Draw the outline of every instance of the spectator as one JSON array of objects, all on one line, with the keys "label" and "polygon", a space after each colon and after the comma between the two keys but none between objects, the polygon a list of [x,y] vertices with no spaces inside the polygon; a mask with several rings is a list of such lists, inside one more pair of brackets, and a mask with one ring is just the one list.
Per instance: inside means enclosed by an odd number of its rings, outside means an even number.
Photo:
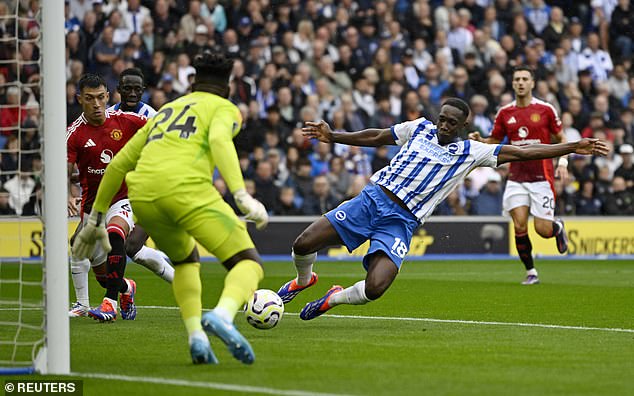
[{"label": "spectator", "polygon": [[[195,56],[207,50],[211,50],[214,43],[212,39],[210,39],[209,31],[206,25],[201,24],[196,27],[193,41],[187,44],[185,51],[187,55],[190,60],[195,58]],[[234,67],[235,70],[235,64]]]},{"label": "spectator", "polygon": [[130,29],[132,33],[140,34],[142,30],[143,23],[150,18],[151,18],[149,9],[141,4],[141,0],[127,0],[127,8],[122,10],[123,16],[123,20],[126,26]]},{"label": "spectator", "polygon": [[88,60],[88,48],[86,47],[85,40],[82,39],[80,35],[79,30],[69,32],[66,36],[66,46],[68,53],[70,59],[79,61],[82,64],[87,64]]},{"label": "spectator", "polygon": [[549,19],[550,19],[551,9],[549,6],[544,3],[544,0],[530,0],[529,5],[525,6],[524,10],[524,14],[527,20],[530,24],[533,30],[537,35],[541,35],[544,30],[548,25]]},{"label": "spectator", "polygon": [[314,177],[327,174],[329,171],[329,163],[332,156],[331,151],[331,144],[323,142],[318,142],[316,145],[316,149],[314,153],[309,157],[311,162],[312,169],[311,176]]},{"label": "spectator", "polygon": [[582,183],[580,191],[577,193],[577,197],[575,199],[575,204],[576,208],[575,213],[578,215],[600,215],[602,206],[601,200],[595,196],[594,191],[594,186],[592,181],[588,180]]},{"label": "spectator", "polygon": [[10,195],[8,191],[4,188],[0,186],[0,216],[7,216],[16,215],[16,211],[11,207],[9,203]]},{"label": "spectator", "polygon": [[612,174],[611,170],[609,166],[606,165],[598,168],[596,179],[594,182],[594,195],[598,198],[604,203],[611,190],[611,186]]},{"label": "spectator", "polygon": [[600,39],[598,34],[594,33],[589,33],[587,41],[587,47],[583,49],[578,58],[579,70],[589,70],[591,74],[593,81],[607,81],[609,73],[612,71],[613,67],[612,59],[607,52],[600,48]]},{"label": "spectator", "polygon": [[222,33],[226,30],[227,26],[227,20],[225,12],[223,5],[219,4],[218,0],[205,0],[202,5],[201,10],[201,15],[204,19],[208,19],[211,21],[217,32]]},{"label": "spectator", "polygon": [[388,147],[384,146],[380,146],[376,148],[371,164],[372,170],[372,174],[383,168],[389,165],[390,161]]},{"label": "spectator", "polygon": [[570,112],[564,112],[561,117],[562,123],[562,128],[568,142],[573,142],[581,140],[581,135],[579,131],[573,126],[573,118]]},{"label": "spectator", "polygon": [[0,166],[0,183],[4,183],[14,175],[15,175],[18,169],[19,159],[20,159],[19,152],[19,145],[18,138],[14,135],[9,135],[7,139],[5,144],[4,149],[1,153],[0,158],[1,159]]},{"label": "spectator", "polygon": [[177,16],[175,13],[170,12],[169,0],[156,0],[153,11],[152,16],[153,22],[154,20],[155,30],[157,37],[167,37],[168,32],[176,30],[179,23]]},{"label": "spectator", "polygon": [[[26,112],[20,103],[20,89],[16,86],[11,86],[6,89],[6,103],[0,111],[0,127],[4,128],[17,127],[26,116]],[[8,131],[5,129],[4,135]]]},{"label": "spectator", "polygon": [[578,80],[577,79],[577,75],[568,62],[566,62],[566,50],[561,47],[557,47],[554,51],[554,63],[551,68],[554,70],[557,81],[561,84]]},{"label": "spectator", "polygon": [[501,187],[501,177],[499,173],[493,172],[487,177],[487,182],[480,192],[480,194],[472,200],[471,207],[471,213],[475,215],[489,215],[496,216],[502,214],[502,203],[503,191]]},{"label": "spectator", "polygon": [[485,96],[477,94],[472,97],[470,102],[472,113],[472,122],[475,130],[479,131],[481,136],[488,137],[493,127],[493,123],[490,117],[486,113],[487,109],[489,105],[487,100]]},{"label": "spectator", "polygon": [[608,215],[634,215],[634,193],[628,191],[624,177],[616,176],[612,182],[612,191],[607,197],[604,206],[604,212]]},{"label": "spectator", "polygon": [[634,14],[629,0],[619,0],[617,5],[612,13],[609,27],[610,37],[612,44],[615,48],[618,55],[617,59],[624,60],[631,59],[634,48],[634,29],[631,27],[634,26]]},{"label": "spectator", "polygon": [[566,26],[564,22],[564,15],[562,9],[558,7],[552,7],[550,14],[549,23],[544,29],[542,33],[542,37],[544,41],[547,50],[552,52],[556,50],[559,46],[561,40],[564,35],[566,30]]},{"label": "spectator", "polygon": [[189,3],[188,11],[180,20],[180,29],[188,42],[192,42],[194,38],[196,27],[199,25],[205,25],[206,21],[201,15],[201,4],[200,0],[190,0]]},{"label": "spectator", "polygon": [[113,38],[114,30],[112,26],[105,26],[100,38],[91,49],[92,56],[90,57],[93,63],[95,72],[103,76],[111,74],[111,66],[120,53],[120,48],[114,43]]},{"label": "spectator", "polygon": [[614,68],[608,80],[609,92],[612,97],[616,99],[625,97],[631,90],[629,85],[628,76],[624,63],[617,63]]},{"label": "spectator", "polygon": [[267,161],[271,164],[275,187],[276,186],[280,188],[288,184],[290,173],[287,167],[286,162],[279,149],[269,149],[266,154]]},{"label": "spectator", "polygon": [[614,176],[623,178],[625,182],[627,188],[634,191],[634,171],[633,156],[634,150],[631,144],[624,144],[620,146],[619,152],[622,159],[622,163],[620,167],[615,171]]},{"label": "spectator", "polygon": [[272,211],[276,204],[277,198],[279,194],[279,188],[275,185],[275,181],[273,173],[273,168],[270,162],[264,160],[258,162],[255,173],[254,181],[255,185],[256,193],[255,197],[270,211]]},{"label": "spectator", "polygon": [[291,187],[281,187],[280,193],[278,201],[276,206],[274,210],[274,215],[288,216],[292,216],[303,215],[304,213],[301,208],[297,207],[295,203],[296,198],[295,195],[295,190]]},{"label": "spectator", "polygon": [[334,196],[340,201],[345,198],[351,183],[352,177],[345,167],[344,160],[340,157],[334,156],[330,158],[329,171],[326,175],[331,187],[331,190]]},{"label": "spectator", "polygon": [[468,76],[469,84],[473,87],[476,92],[483,92],[486,88],[486,77],[484,69],[478,65],[478,61],[476,53],[472,49],[465,54],[464,61],[464,67],[466,71]]},{"label": "spectator", "polygon": [[352,93],[353,100],[357,108],[358,108],[364,124],[370,124],[376,112],[376,108],[377,106],[374,97],[374,86],[370,83],[365,75],[360,75],[354,85],[355,87]]},{"label": "spectator", "polygon": [[305,200],[310,194],[312,189],[313,179],[311,175],[312,171],[312,166],[310,161],[306,158],[300,158],[297,162],[297,172],[291,175],[292,183],[296,190],[301,197]]},{"label": "spectator", "polygon": [[330,185],[326,176],[323,175],[315,177],[312,186],[312,191],[304,200],[302,208],[303,212],[308,215],[321,215],[336,207],[339,202],[332,193]]},{"label": "spectator", "polygon": [[473,34],[466,26],[470,18],[470,12],[466,9],[462,8],[457,12],[450,12],[450,25],[451,27],[447,35],[447,42],[449,47],[457,51],[462,57],[465,51],[470,47],[473,42]]},{"label": "spectator", "polygon": [[20,161],[20,172],[19,172],[5,182],[3,186],[9,193],[9,206],[14,209],[17,215],[22,215],[24,205],[30,201],[31,195],[34,191],[36,183],[34,179],[29,175],[32,169],[30,163],[24,159]]},{"label": "spectator", "polygon": [[466,201],[460,197],[459,189],[457,188],[453,190],[441,204],[439,204],[434,213],[435,214],[443,216],[462,216],[468,214],[465,207]]}]

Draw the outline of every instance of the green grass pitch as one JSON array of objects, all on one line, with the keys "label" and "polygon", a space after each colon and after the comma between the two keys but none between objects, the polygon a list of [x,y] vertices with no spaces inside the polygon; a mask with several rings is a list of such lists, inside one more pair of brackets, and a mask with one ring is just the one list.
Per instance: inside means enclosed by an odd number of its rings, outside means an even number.
[{"label": "green grass pitch", "polygon": [[[190,363],[186,335],[169,285],[136,264],[128,264],[128,275],[137,281],[138,320],[101,324],[87,318],[71,319],[71,349],[72,371],[83,374],[71,378],[84,379],[84,395],[209,395],[269,394],[278,395],[573,395],[634,395],[634,261],[553,261],[537,260],[542,285],[520,286],[524,272],[519,261],[407,262],[391,288],[380,300],[364,306],[340,306],[314,321],[302,322],[297,315],[303,304],[322,295],[333,283],[348,286],[365,276],[360,262],[318,262],[315,267],[320,276],[319,283],[287,305],[284,319],[273,330],[257,330],[248,325],[240,312],[235,321],[256,351],[256,362],[249,367],[237,362],[215,338],[210,341],[221,364],[214,366],[195,366]],[[212,307],[217,300],[225,272],[218,263],[202,263],[204,308]],[[266,276],[260,287],[275,290],[294,275],[292,263],[275,262],[265,264]],[[91,304],[96,305],[102,297],[100,286],[91,278]],[[12,297],[13,287],[6,284],[0,291],[3,301]],[[42,316],[28,311],[22,314],[37,323]],[[10,320],[15,311],[0,310],[3,320]],[[6,327],[0,327],[0,339],[11,337]],[[30,288],[22,295],[37,298],[36,288]],[[7,277],[12,270],[3,263],[1,276]],[[52,377],[23,377],[37,379]]]}]

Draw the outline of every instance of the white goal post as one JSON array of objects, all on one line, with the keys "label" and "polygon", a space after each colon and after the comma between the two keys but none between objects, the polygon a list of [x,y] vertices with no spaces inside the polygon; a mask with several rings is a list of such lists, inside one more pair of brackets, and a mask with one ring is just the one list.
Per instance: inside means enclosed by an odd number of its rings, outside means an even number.
[{"label": "white goal post", "polygon": [[42,72],[43,90],[42,94],[43,110],[43,159],[44,197],[43,201],[45,282],[45,347],[35,369],[43,374],[70,374],[70,347],[68,305],[69,301],[68,278],[68,258],[67,177],[65,132],[66,128],[65,77],[64,0],[47,0],[41,2],[42,22]]}]

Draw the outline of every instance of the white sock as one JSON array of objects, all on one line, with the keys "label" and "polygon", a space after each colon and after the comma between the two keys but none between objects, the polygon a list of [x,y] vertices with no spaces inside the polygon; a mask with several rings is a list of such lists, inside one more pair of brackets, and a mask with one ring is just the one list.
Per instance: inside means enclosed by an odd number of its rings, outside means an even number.
[{"label": "white sock", "polygon": [[144,266],[169,283],[172,283],[174,275],[174,269],[167,261],[161,252],[155,249],[150,248],[146,246],[142,246],[142,248],[137,252],[133,258],[134,261]]},{"label": "white sock", "polygon": [[531,268],[533,269],[527,270],[527,275],[531,275],[538,276],[538,273],[536,269],[535,268]]},{"label": "white sock", "polygon": [[90,268],[90,261],[87,259],[76,259],[71,256],[70,260],[71,266],[71,273],[72,279],[77,301],[86,307],[90,307],[89,300],[88,275]]},{"label": "white sock", "polygon": [[298,255],[292,250],[292,256],[297,272],[297,281],[298,285],[303,286],[307,285],[310,281],[312,276],[312,270],[314,261],[316,260],[317,254],[316,252],[314,253],[303,256],[304,255]]},{"label": "white sock", "polygon": [[349,287],[338,293],[333,294],[330,298],[328,302],[330,306],[335,306],[340,304],[361,305],[365,304],[371,301],[366,297],[365,290],[365,280],[361,280],[354,284],[353,286]]},{"label": "white sock", "polygon": [[227,322],[229,323],[233,323],[233,315],[231,314],[225,309],[221,307],[215,307],[213,310],[214,313],[219,316]]},{"label": "white sock", "polygon": [[208,337],[204,331],[199,329],[200,330],[196,330],[189,334],[189,343],[191,346],[193,339],[198,339],[209,345],[209,341]]}]

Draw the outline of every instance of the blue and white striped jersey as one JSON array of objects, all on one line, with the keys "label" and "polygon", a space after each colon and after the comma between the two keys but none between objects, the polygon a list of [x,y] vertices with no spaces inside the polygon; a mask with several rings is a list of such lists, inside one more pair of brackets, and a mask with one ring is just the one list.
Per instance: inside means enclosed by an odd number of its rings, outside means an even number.
[{"label": "blue and white striped jersey", "polygon": [[[149,105],[143,102],[139,102],[136,109],[133,112],[137,114],[142,115],[148,118],[151,118],[157,113],[156,110]],[[107,109],[115,111],[120,109],[121,103],[117,103],[114,105]]]},{"label": "blue and white striped jersey", "polygon": [[398,124],[391,127],[394,139],[401,149],[388,165],[373,175],[371,181],[388,189],[400,198],[422,224],[432,213],[434,209],[474,168],[482,166],[489,167],[497,167],[497,156],[502,146],[488,144],[467,140],[442,146],[438,143],[436,125],[424,118]]}]

